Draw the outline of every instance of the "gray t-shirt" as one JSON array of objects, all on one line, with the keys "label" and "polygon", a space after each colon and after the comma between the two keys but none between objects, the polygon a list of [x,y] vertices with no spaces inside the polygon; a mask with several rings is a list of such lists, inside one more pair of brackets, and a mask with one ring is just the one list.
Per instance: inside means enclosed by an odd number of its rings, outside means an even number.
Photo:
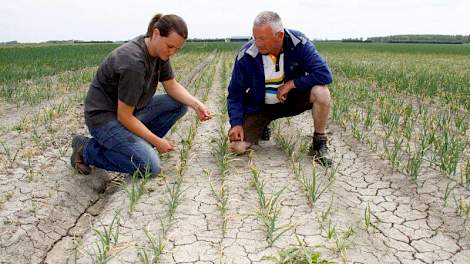
[{"label": "gray t-shirt", "polygon": [[151,57],[144,42],[144,36],[142,35],[124,44],[113,51],[110,54],[100,65],[88,91],[85,101],[85,122],[88,127],[97,127],[109,121],[117,119],[117,107],[118,99],[130,106],[134,106],[136,111],[141,109],[147,105],[156,91],[158,83],[175,78],[170,63],[171,62]]}]

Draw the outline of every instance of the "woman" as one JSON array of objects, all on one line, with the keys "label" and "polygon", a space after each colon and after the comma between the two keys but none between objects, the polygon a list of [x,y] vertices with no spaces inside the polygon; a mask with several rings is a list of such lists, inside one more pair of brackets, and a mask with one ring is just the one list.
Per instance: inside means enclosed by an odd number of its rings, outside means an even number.
[{"label": "woman", "polygon": [[[137,171],[154,175],[158,174],[161,168],[159,156],[154,147],[162,154],[174,150],[175,146],[163,137],[175,123],[179,119],[185,114],[188,106],[194,109],[201,121],[210,119],[211,115],[206,106],[193,96],[180,84],[176,81],[169,60],[183,45],[188,35],[187,26],[183,19],[175,15],[165,15],[157,14],[150,21],[146,35],[139,36],[116,49],[108,56],[100,66],[88,91],[85,103],[85,121],[92,137],[74,136],[72,140],[73,152],[71,158],[71,164],[80,174],[87,174],[91,172],[90,165],[108,170],[133,174]],[[158,82],[162,82],[167,95],[154,95]]]}]

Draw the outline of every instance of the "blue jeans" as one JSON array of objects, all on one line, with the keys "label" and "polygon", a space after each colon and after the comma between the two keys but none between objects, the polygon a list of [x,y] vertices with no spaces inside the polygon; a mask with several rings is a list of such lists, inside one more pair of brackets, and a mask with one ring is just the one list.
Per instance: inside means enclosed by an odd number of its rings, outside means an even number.
[{"label": "blue jeans", "polygon": [[[108,122],[101,126],[94,128],[88,128],[92,137],[85,146],[84,151],[84,158],[86,163],[93,166],[107,170],[132,174],[137,170],[143,173],[147,171],[153,175],[159,174],[161,168],[159,155],[152,145],[145,140],[131,132],[116,120]],[[175,123],[175,122],[185,114],[188,107],[176,101],[167,95],[154,95],[147,106],[134,113],[135,117],[139,119],[147,128],[159,137],[163,137]]]}]

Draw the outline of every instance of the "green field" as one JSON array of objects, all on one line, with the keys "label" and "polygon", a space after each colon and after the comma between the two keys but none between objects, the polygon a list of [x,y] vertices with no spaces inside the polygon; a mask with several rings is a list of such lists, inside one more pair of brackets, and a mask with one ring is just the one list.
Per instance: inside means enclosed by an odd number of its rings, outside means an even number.
[{"label": "green field", "polygon": [[[402,142],[399,147],[393,144],[395,149],[407,149],[409,156],[417,155],[415,150],[426,148],[426,153],[433,149],[438,154],[432,155],[431,160],[449,174],[454,175],[462,170],[458,165],[468,144],[468,135],[470,103],[470,45],[393,44],[359,43],[337,43],[319,42],[317,48],[327,60],[334,74],[335,81],[331,85],[334,102],[332,118],[345,128],[351,127],[358,138],[364,140],[368,134],[378,135],[384,131],[385,137],[383,146],[387,152],[394,137],[402,137],[411,142],[413,138],[423,142],[413,147]],[[117,44],[76,44],[67,45],[0,47],[0,96],[8,102],[36,104],[73,91],[90,83],[96,67]],[[188,74],[191,67],[212,52],[219,51],[228,51],[235,54],[241,43],[187,43],[181,51],[172,61],[180,79]],[[436,140],[428,139],[427,145],[421,137],[431,137],[436,136]],[[398,153],[387,154],[398,160]],[[468,173],[463,176],[470,182]],[[403,165],[410,170],[412,165]],[[440,142],[443,137],[446,141]],[[431,149],[428,144],[433,144]],[[428,130],[433,132],[429,135]]]},{"label": "green field", "polygon": [[[353,43],[335,43],[321,42],[316,45],[319,50],[328,60],[336,77],[343,77],[356,80],[367,80],[385,89],[415,95],[432,97],[436,96],[448,103],[457,101],[466,110],[470,110],[470,67],[467,63],[470,59],[470,45],[397,44]],[[6,99],[13,98],[17,100],[23,82],[40,79],[46,76],[56,75],[69,71],[75,71],[88,67],[93,67],[99,64],[109,52],[118,46],[117,44],[74,44],[76,45],[6,46],[0,47],[0,96]],[[231,49],[235,50],[241,45],[236,43],[187,43],[184,48],[179,54],[207,52],[214,49]]]},{"label": "green field", "polygon": [[306,153],[310,144],[313,124],[310,113],[273,121],[271,140],[260,143],[250,155],[234,156],[230,151],[228,135],[227,87],[235,57],[242,43],[212,43],[188,43],[171,60],[177,80],[214,112],[214,118],[206,122],[198,121],[193,111],[189,111],[165,136],[177,145],[176,151],[161,155],[163,173],[155,178],[131,176],[93,168],[93,175],[78,175],[69,164],[72,134],[89,135],[83,119],[83,100],[98,65],[117,45],[113,44],[35,45],[0,46],[0,178],[4,179],[0,187],[0,263],[105,263],[111,260],[122,263],[192,263],[261,263],[266,256],[275,263],[284,263],[295,256],[297,263],[319,263],[323,259],[346,263],[438,263],[467,263],[470,252],[470,125],[470,45],[344,43],[320,42],[315,45],[331,67],[335,81],[329,86],[333,98],[328,130],[335,165],[328,170],[316,164]]}]

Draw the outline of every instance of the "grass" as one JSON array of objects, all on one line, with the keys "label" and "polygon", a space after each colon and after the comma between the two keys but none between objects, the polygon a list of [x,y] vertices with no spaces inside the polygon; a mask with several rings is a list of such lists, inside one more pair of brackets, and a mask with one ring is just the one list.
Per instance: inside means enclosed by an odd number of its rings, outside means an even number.
[{"label": "grass", "polygon": [[333,212],[332,210],[333,200],[334,202],[333,196],[332,198],[329,205],[325,210],[320,212],[319,222],[320,222],[322,229],[324,224],[329,218],[330,218]]},{"label": "grass", "polygon": [[147,166],[144,172],[137,169],[131,176],[130,182],[129,184],[123,181],[118,183],[123,189],[126,193],[129,200],[129,208],[128,212],[131,213],[135,210],[135,206],[142,196],[142,195],[146,193],[146,185],[151,175]]},{"label": "grass", "polygon": [[106,55],[112,50],[118,46],[117,44],[96,44],[92,45],[84,44],[73,44],[69,45],[49,45],[39,46],[4,48],[0,48],[0,84],[8,84],[22,80],[27,80],[44,76],[57,74],[63,72],[76,70],[92,66],[99,64]]},{"label": "grass", "polygon": [[[383,156],[390,160],[393,168],[409,175],[414,182],[427,176],[420,174],[424,166],[430,166],[451,178],[457,178],[464,187],[470,185],[470,163],[468,155],[468,113],[469,109],[468,96],[468,73],[464,70],[468,62],[469,48],[460,46],[386,45],[368,45],[330,44],[320,43],[320,50],[328,57],[336,77],[331,89],[334,101],[332,117],[343,129],[350,129],[354,137],[373,146],[384,142],[383,147],[375,150],[386,152]],[[96,66],[96,62],[88,66],[67,66],[52,58],[63,53],[37,52],[38,56],[50,56],[52,62],[39,63],[36,72],[1,82],[2,97],[34,104],[54,97],[55,87],[61,93],[74,92],[90,79],[91,71],[82,74],[81,69],[90,69]],[[301,169],[302,147],[295,136],[283,137],[278,144],[283,148],[296,174],[303,177],[310,201],[317,201],[329,182],[319,180],[325,178],[319,168],[311,175],[304,175]],[[189,130],[189,137],[185,137],[179,153],[180,162],[176,168],[176,183],[167,184],[169,217],[173,219],[177,207],[183,199],[182,176],[191,163],[191,151],[198,124],[192,123]],[[44,125],[52,135],[57,131],[48,125],[62,115],[69,113],[72,106],[84,98],[77,95],[77,99],[70,104],[61,104],[26,119],[17,128],[18,133],[31,131],[32,144],[45,149],[43,130],[35,130],[35,126]],[[271,195],[265,195],[265,182],[259,178],[257,192],[259,201],[267,210],[258,212],[258,218],[267,220],[266,231],[271,230],[271,240],[281,232],[277,228],[276,211],[281,209],[276,191]],[[182,61],[175,65],[179,73],[189,73],[192,66],[215,47],[204,44],[191,46],[192,51],[171,62]],[[14,168],[22,157],[21,148],[14,148],[2,141],[0,148],[3,164]],[[228,146],[225,138],[218,142],[217,166],[222,180],[229,170],[229,158],[225,154]],[[207,99],[214,68],[207,67],[207,74],[189,87],[198,95]],[[130,202],[130,212],[145,191],[145,184],[137,180],[127,186],[126,192]],[[337,225],[331,221],[325,220],[329,237],[336,240],[336,247],[340,253],[347,247]],[[228,192],[223,183],[219,187],[214,184],[210,187],[218,199],[218,205],[222,215],[226,213]],[[468,218],[470,207],[463,198],[456,202],[457,213]],[[37,172],[33,171],[35,159],[25,157],[24,165],[31,180]],[[146,246],[143,261],[152,262],[151,252],[157,252],[159,243],[155,239],[156,247]],[[222,85],[225,90],[232,58],[224,63]],[[364,222],[367,227],[373,225],[369,205],[364,211]],[[456,186],[452,180],[444,192],[445,203]],[[325,174],[330,181],[335,178],[336,171],[332,170]],[[21,66],[21,58],[11,57],[12,63]],[[228,122],[225,111],[221,116],[221,123]],[[27,62],[24,69],[27,73],[33,63]],[[57,69],[47,72],[49,65],[57,65]],[[102,246],[98,252],[111,252]],[[9,66],[7,70],[16,71],[15,66]],[[107,232],[99,229],[104,239]],[[114,242],[111,238],[107,243],[112,247]],[[57,150],[63,155],[67,148]],[[326,220],[331,212],[324,212]],[[221,106],[226,111],[226,101]],[[27,84],[22,91],[18,87]],[[8,74],[0,74],[2,79]],[[59,84],[53,85],[58,78]],[[67,57],[73,63],[72,56]]]},{"label": "grass", "polygon": [[[462,71],[465,58],[470,52],[469,47],[441,45],[434,46],[418,45],[370,45],[366,44],[341,46],[351,48],[341,51],[340,44],[326,44],[324,54],[331,60],[337,60],[331,63],[336,79],[331,88],[333,101],[332,118],[342,127],[351,131],[352,135],[359,140],[366,143],[374,151],[380,151],[382,156],[390,161],[392,169],[408,174],[412,180],[416,182],[423,166],[435,166],[447,177],[461,176],[461,185],[465,185],[465,163],[468,158],[468,142],[466,134],[468,130],[468,119],[470,108],[468,97],[470,93],[468,88],[469,76]],[[337,51],[328,50],[332,46],[339,47]],[[383,143],[379,148],[377,142]],[[344,58],[347,52],[349,58]]]},{"label": "grass", "polygon": [[329,219],[326,231],[327,237],[330,241],[332,239],[336,236],[336,225],[332,223],[332,221],[333,220]]},{"label": "grass", "polygon": [[303,165],[300,161],[305,157],[311,142],[298,140],[300,132],[294,133],[294,135],[287,135],[281,132],[280,126],[277,122],[273,122],[272,126],[274,131],[273,135],[276,142],[288,158],[294,175],[297,180],[306,194],[309,206],[313,206],[320,196],[326,192],[334,181],[339,164],[323,171],[323,176],[327,176],[327,180],[320,180],[320,173],[318,172],[317,163],[313,159],[311,163],[312,169],[310,174],[305,173],[303,169]]},{"label": "grass", "polygon": [[447,201],[449,196],[454,189],[455,189],[456,185],[452,186],[451,187],[452,183],[453,182],[449,182],[446,186],[446,188],[444,194],[443,201],[444,199],[444,206],[447,206]]},{"label": "grass", "polygon": [[14,103],[18,106],[29,105],[36,105],[47,100],[80,92],[84,93],[90,82],[92,81],[95,70],[95,68],[86,68],[71,72],[65,72],[53,77],[47,76],[36,80],[20,82],[18,84],[6,86],[0,86],[0,96],[3,96],[9,103]]},{"label": "grass", "polygon": [[[182,188],[183,178],[186,170],[189,165],[190,158],[190,154],[198,128],[201,122],[197,118],[195,115],[188,125],[186,134],[184,136],[180,136],[182,146],[179,149],[178,157],[179,161],[175,167],[175,181],[166,185],[167,197],[166,199],[167,211],[166,223],[162,222],[162,226],[164,230],[164,237],[166,237],[166,233],[174,221],[177,207],[182,203],[183,195],[186,190]],[[194,94],[198,93],[203,93],[202,97],[203,97],[202,101],[207,100],[207,95],[209,92],[209,86],[204,86],[212,83],[213,75],[208,69],[213,69],[215,67],[211,65],[209,68],[206,66],[198,77],[191,86],[192,92]]]},{"label": "grass", "polygon": [[[230,151],[230,143],[226,131],[225,133],[225,129],[221,124],[218,131],[218,135],[214,143],[212,152],[215,158],[218,169],[220,176],[224,178],[228,172],[230,165],[233,156]],[[225,126],[225,123],[222,124]]]},{"label": "grass", "polygon": [[[445,49],[450,53],[456,52],[451,55],[443,55],[446,53],[431,54],[418,51],[418,48],[423,48],[423,45],[414,45],[415,49],[411,52],[407,51],[400,54],[400,49],[396,49],[393,55],[391,51],[399,46],[393,45],[380,45],[375,46],[365,44],[362,49],[350,50],[342,52],[339,49],[331,53],[325,52],[326,57],[331,61],[336,60],[336,62],[331,64],[334,72],[343,74],[350,79],[359,79],[374,80],[379,87],[389,87],[391,91],[405,91],[410,94],[418,94],[422,96],[441,98],[444,102],[448,102],[450,97],[452,101],[462,105],[468,110],[470,106],[465,100],[465,95],[468,95],[468,91],[464,84],[469,82],[469,77],[464,72],[462,66],[466,57],[461,54],[469,54],[469,48],[462,45],[458,45],[462,49],[458,50],[452,49],[456,47],[442,46],[429,47],[437,50],[438,48]],[[381,47],[375,52],[371,52],[371,47]],[[444,75],[440,69],[447,67]],[[441,87],[446,87],[444,92]]]},{"label": "grass", "polygon": [[[221,66],[220,75],[220,84],[223,89],[218,99],[218,103],[220,112],[217,116],[218,129],[216,137],[211,140],[212,144],[212,154],[218,169],[217,176],[219,187],[215,187],[216,183],[210,180],[210,187],[212,195],[215,197],[222,221],[222,236],[225,237],[227,231],[228,219],[227,210],[228,212],[229,193],[225,183],[226,178],[230,173],[231,163],[233,159],[233,155],[230,150],[230,142],[226,130],[226,125],[228,121],[227,101],[226,97],[227,93],[225,86],[227,82],[228,64],[223,62]],[[210,173],[204,169],[204,173],[209,176]]]},{"label": "grass", "polygon": [[275,241],[282,235],[294,227],[289,224],[279,226],[277,223],[279,218],[281,209],[279,206],[278,200],[285,188],[273,193],[271,196],[267,196],[264,191],[265,183],[261,178],[260,173],[256,166],[253,163],[253,158],[250,154],[250,168],[255,188],[258,195],[258,201],[259,209],[257,215],[260,221],[264,227],[266,235],[266,240],[269,246],[272,246]]},{"label": "grass", "polygon": [[265,205],[259,210],[258,215],[261,221],[265,228],[266,234],[266,239],[269,246],[272,246],[275,241],[282,235],[286,232],[290,230],[293,226],[289,224],[279,226],[277,223],[280,215],[281,208],[279,207],[278,200],[284,189],[281,189],[268,198],[264,201]]},{"label": "grass", "polygon": [[184,173],[187,167],[189,161],[190,155],[190,151],[192,147],[197,130],[198,127],[200,123],[197,119],[193,119],[190,126],[189,125],[188,132],[186,138],[181,141],[182,145],[179,150],[179,158],[180,162],[178,167],[177,168],[176,175],[181,177]]},{"label": "grass", "polygon": [[375,228],[375,226],[372,221],[370,205],[368,202],[366,209],[365,207],[364,212],[364,222],[366,230],[369,232],[370,227],[371,228]]},{"label": "grass", "polygon": [[464,224],[466,224],[467,221],[470,215],[470,204],[467,204],[462,196],[457,202],[456,200],[457,206],[457,214],[461,216],[464,216],[465,218]]},{"label": "grass", "polygon": [[286,249],[280,251],[277,256],[266,256],[261,259],[264,260],[268,260],[274,263],[279,264],[329,264],[334,262],[322,258],[319,252],[317,252],[313,249],[308,248],[305,242],[302,242],[298,236],[296,236],[299,245],[290,247]]},{"label": "grass", "polygon": [[91,258],[93,263],[97,263],[102,264],[107,262],[115,256],[110,254],[111,248],[117,244],[119,239],[120,225],[120,216],[116,212],[111,222],[107,227],[102,224],[102,230],[98,229],[93,229],[98,240],[94,242],[95,247],[94,250],[94,254],[87,253]]},{"label": "grass", "polygon": [[[222,220],[222,235],[225,236],[227,230],[228,218],[227,214],[228,208],[228,204],[229,194],[224,182],[223,177],[222,175],[221,178],[220,183],[220,187],[217,191],[213,184],[211,180],[210,182],[210,186],[211,192],[215,198],[216,199],[217,207],[220,213]],[[206,175],[210,177],[209,173],[206,169],[204,172]]]},{"label": "grass", "polygon": [[56,119],[63,116],[68,113],[78,104],[83,102],[85,93],[80,91],[74,93],[67,97],[62,101],[56,104],[53,104],[45,108],[35,112],[27,115],[14,125],[12,129],[21,132],[29,132],[34,131],[37,127],[41,126],[45,126],[49,129]]},{"label": "grass", "polygon": [[139,247],[137,255],[139,259],[139,262],[143,264],[155,264],[159,262],[160,257],[164,250],[165,246],[165,244],[163,243],[161,238],[156,238],[145,228],[144,227],[144,232],[147,238],[148,242],[148,247]]},{"label": "grass", "polygon": [[[321,182],[319,180],[319,175],[317,169],[316,161],[312,161],[312,173],[311,175],[303,173],[300,163],[297,163],[297,168],[295,171],[296,177],[300,182],[303,189],[306,193],[308,201],[310,206],[313,206],[320,197],[323,194],[327,191],[333,182],[333,180],[329,180]],[[334,169],[330,171],[335,171]]]},{"label": "grass", "polygon": [[[286,156],[291,158],[292,160],[292,155],[294,155],[294,153],[296,146],[296,139],[292,136],[286,136],[281,134],[280,130],[280,126],[277,126],[274,134],[275,140],[286,155]],[[296,158],[293,159],[297,160]]]},{"label": "grass", "polygon": [[177,181],[171,185],[167,185],[167,190],[168,196],[167,200],[168,212],[168,217],[170,223],[173,219],[177,208],[181,202],[185,189],[181,189],[181,181]]},{"label": "grass", "polygon": [[331,205],[332,207],[333,199],[331,204],[326,210],[321,213],[319,220],[321,226],[320,227],[322,231],[328,240],[332,241],[334,247],[333,250],[336,253],[341,257],[344,263],[348,263],[347,250],[350,245],[350,241],[355,233],[354,229],[350,226],[345,229],[344,231],[338,230],[337,226],[331,218],[332,216]]},{"label": "grass", "polygon": [[341,236],[336,235],[335,240],[335,249],[337,253],[339,253],[344,263],[348,263],[349,261],[347,255],[347,250],[349,247],[349,238],[351,238],[353,234],[354,236],[354,231],[352,227],[348,227],[346,231],[343,232]]},{"label": "grass", "polygon": [[[1,195],[3,196],[0,196],[0,209],[2,209],[4,203],[8,202],[13,196],[14,192],[10,191],[8,192],[7,192]],[[3,222],[5,222],[4,220]]]},{"label": "grass", "polygon": [[438,156],[437,164],[442,171],[446,172],[448,176],[453,176],[456,174],[458,165],[462,154],[466,146],[466,143],[461,141],[457,138],[453,136],[446,130],[443,131],[443,136],[439,138],[437,142]]},{"label": "grass", "polygon": [[462,175],[461,180],[464,185],[468,187],[466,188],[470,187],[470,159],[468,159],[466,163],[463,167],[462,171]]},{"label": "grass", "polygon": [[403,138],[402,138],[398,135],[394,135],[392,138],[391,146],[390,146],[388,141],[384,140],[383,147],[384,147],[385,155],[388,160],[390,160],[391,165],[393,170],[397,169],[400,165],[402,159],[402,155],[400,155],[402,151]]},{"label": "grass", "polygon": [[27,171],[26,169],[28,176],[28,182],[32,182],[34,177],[35,173],[32,162],[31,161],[31,155],[27,155],[26,157],[27,161]]},{"label": "grass", "polygon": [[23,147],[23,143],[22,140],[19,147],[14,150],[11,147],[8,143],[2,141],[0,144],[3,150],[3,153],[6,159],[8,165],[6,166],[9,167],[13,167],[20,151]]},{"label": "grass", "polygon": [[222,218],[222,235],[225,236],[227,229],[228,217],[227,219],[228,203],[228,192],[224,184],[221,184],[221,185],[218,191],[216,191],[212,183],[211,182],[210,187],[211,191],[214,197],[216,198],[217,206]]}]

